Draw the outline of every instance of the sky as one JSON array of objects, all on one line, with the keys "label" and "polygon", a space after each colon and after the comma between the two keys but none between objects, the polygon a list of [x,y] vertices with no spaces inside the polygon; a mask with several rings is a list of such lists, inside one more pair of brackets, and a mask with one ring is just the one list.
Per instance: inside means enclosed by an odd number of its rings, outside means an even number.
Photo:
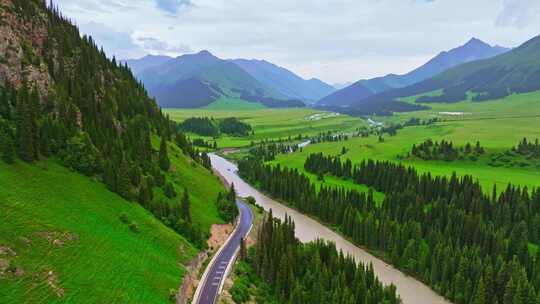
[{"label": "sky", "polygon": [[175,56],[206,50],[221,58],[263,59],[284,67],[307,79],[318,78],[331,84],[351,82],[392,73],[405,73],[419,66],[440,52],[465,44],[472,36],[494,45],[515,47],[540,33],[540,0],[273,0],[54,0],[65,16],[73,20],[85,34],[91,35],[105,50],[109,56],[124,59],[139,58],[147,54]]}]

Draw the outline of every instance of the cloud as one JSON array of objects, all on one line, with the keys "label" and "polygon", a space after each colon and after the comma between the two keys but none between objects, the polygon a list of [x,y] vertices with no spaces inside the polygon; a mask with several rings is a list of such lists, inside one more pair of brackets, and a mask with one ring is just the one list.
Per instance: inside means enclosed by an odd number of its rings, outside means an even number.
[{"label": "cloud", "polygon": [[540,3],[536,0],[502,0],[502,9],[495,21],[495,25],[501,27],[510,27],[523,28],[527,26],[536,19],[540,12]]},{"label": "cloud", "polygon": [[[514,47],[538,34],[540,19],[534,17],[540,14],[540,0],[455,0],[450,1],[434,0],[294,0],[60,0],[53,0],[61,6],[63,13],[80,25],[84,33],[92,35],[98,44],[104,45],[107,53],[123,59],[141,57],[149,53],[176,56],[194,50],[208,49],[221,58],[251,58],[264,59],[290,69],[307,78],[315,77],[331,82],[344,82],[393,73],[404,73],[417,67],[438,53],[464,43],[474,35],[489,43]],[[467,7],[461,11],[455,7]]]},{"label": "cloud", "polygon": [[164,41],[151,37],[140,37],[136,39],[140,44],[142,48],[153,53],[189,53],[193,51],[189,46],[181,43],[180,44],[172,45]]},{"label": "cloud", "polygon": [[135,44],[131,36],[131,33],[119,31],[104,24],[93,22],[80,24],[81,31],[87,35],[91,35],[98,45],[102,47],[109,56],[114,56],[122,58],[138,56],[145,53],[137,44]]},{"label": "cloud", "polygon": [[170,14],[175,15],[179,12],[180,8],[184,6],[190,6],[192,5],[191,0],[156,0],[157,7],[160,9],[165,11]]}]

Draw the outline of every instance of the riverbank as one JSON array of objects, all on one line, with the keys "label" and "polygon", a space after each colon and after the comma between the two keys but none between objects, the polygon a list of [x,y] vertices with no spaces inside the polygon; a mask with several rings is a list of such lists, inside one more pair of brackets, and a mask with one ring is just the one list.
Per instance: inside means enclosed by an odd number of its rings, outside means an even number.
[{"label": "riverbank", "polygon": [[353,244],[334,231],[311,218],[268,197],[241,179],[238,175],[236,165],[225,159],[214,154],[209,154],[214,168],[229,183],[234,183],[238,195],[243,197],[252,196],[256,199],[257,203],[266,210],[272,209],[275,217],[284,219],[286,215],[291,217],[294,221],[296,226],[296,236],[300,241],[305,242],[321,239],[334,242],[339,250],[354,257],[356,261],[368,264],[373,264],[375,272],[383,284],[394,284],[404,304],[449,304],[450,302],[437,294],[426,285],[412,277],[406,275],[389,264]]}]

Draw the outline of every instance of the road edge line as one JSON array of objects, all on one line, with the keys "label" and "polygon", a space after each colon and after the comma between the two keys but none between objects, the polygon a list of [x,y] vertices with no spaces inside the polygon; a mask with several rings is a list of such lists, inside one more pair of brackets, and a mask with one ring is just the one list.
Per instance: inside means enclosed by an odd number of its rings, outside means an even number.
[{"label": "road edge line", "polygon": [[[239,246],[233,255],[233,257],[231,261],[225,270],[223,278],[220,284],[220,287],[218,291],[218,295],[221,294],[225,282],[232,269],[233,266],[236,262],[240,248]],[[253,227],[253,221],[254,215],[248,204],[244,203],[248,209],[252,216],[252,219],[250,227],[246,233],[246,237],[248,236],[251,231]],[[245,242],[245,237],[244,240]]]},{"label": "road edge line", "polygon": [[239,229],[240,218],[240,214],[236,219],[235,223],[235,227],[229,236],[226,241],[218,250],[214,255],[211,260],[207,266],[203,275],[199,281],[197,288],[193,297],[192,304],[196,304],[198,303],[202,287],[205,284],[200,284],[205,282],[212,266],[215,262],[217,258],[222,251],[231,240],[237,229]]}]

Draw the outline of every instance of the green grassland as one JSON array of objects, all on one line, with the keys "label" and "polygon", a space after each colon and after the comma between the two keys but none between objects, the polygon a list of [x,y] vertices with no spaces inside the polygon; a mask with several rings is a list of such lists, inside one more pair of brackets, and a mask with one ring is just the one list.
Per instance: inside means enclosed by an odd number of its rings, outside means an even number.
[{"label": "green grassland", "polygon": [[[480,102],[465,101],[451,104],[428,104],[433,109],[422,111],[397,114],[393,117],[385,118],[378,117],[374,118],[388,123],[404,121],[413,117],[424,118],[441,117],[442,121],[431,125],[407,127],[399,131],[396,136],[384,135],[384,142],[379,142],[377,136],[372,136],[368,138],[356,138],[340,143],[324,143],[305,147],[303,151],[287,155],[280,155],[276,162],[284,165],[302,170],[305,158],[311,153],[322,152],[326,154],[336,155],[341,152],[342,147],[346,147],[349,151],[343,158],[350,158],[355,164],[367,158],[399,162],[398,156],[409,152],[413,144],[417,144],[429,139],[438,140],[449,140],[460,146],[469,142],[474,143],[479,140],[487,153],[476,162],[469,160],[448,162],[444,161],[426,161],[415,159],[408,159],[401,161],[405,164],[414,166],[421,172],[430,172],[434,175],[449,175],[455,172],[460,175],[470,174],[477,178],[488,192],[495,183],[501,189],[509,183],[531,187],[540,187],[540,169],[532,167],[522,168],[514,168],[492,167],[488,165],[491,154],[503,152],[514,146],[524,137],[532,139],[540,137],[540,93],[536,92],[527,94],[515,95],[499,100]],[[463,112],[472,113],[459,117],[450,117],[438,114],[445,111],[450,112]]]},{"label": "green grassland", "polygon": [[205,107],[202,109],[209,110],[226,111],[231,110],[244,111],[264,109],[267,107],[259,103],[250,102],[240,99],[224,97],[219,98],[219,99]]},{"label": "green grassland", "polygon": [[[305,135],[315,135],[322,132],[333,131],[352,131],[357,128],[367,126],[367,124],[364,120],[346,115],[332,116],[331,113],[318,110],[303,108],[292,108],[286,109],[232,110],[216,110],[200,109],[186,110],[166,109],[165,112],[174,120],[180,122],[191,117],[212,117],[216,119],[220,119],[230,117],[235,117],[251,125],[254,129],[254,135],[243,137],[237,137],[223,136],[218,139],[218,147],[223,148],[244,147],[250,145],[252,141],[259,141],[265,139],[273,139],[286,138],[290,136],[294,137],[300,134]],[[316,119],[313,115],[322,114],[324,117],[320,119]],[[212,138],[201,137],[207,140],[212,140]],[[193,134],[192,137],[200,137]]]},{"label": "green grassland", "polygon": [[[168,303],[169,289],[176,289],[179,285],[186,265],[197,251],[182,237],[163,225],[148,212],[134,203],[128,202],[106,189],[102,183],[72,172],[51,160],[31,165],[20,162],[11,166],[0,164],[0,183],[3,187],[0,196],[0,245],[7,246],[16,252],[16,256],[4,255],[0,257],[9,260],[12,266],[21,267],[25,273],[20,276],[8,275],[0,278],[0,303]],[[130,221],[139,225],[139,232],[135,233],[118,218],[124,213]]]},{"label": "green grassland", "polygon": [[[0,163],[0,246],[7,246],[18,255],[0,254],[0,259],[9,260],[12,271],[8,274],[0,275],[0,303],[168,303],[170,290],[175,290],[179,287],[186,266],[198,251],[187,240],[155,219],[153,215],[135,203],[127,201],[107,190],[103,184],[95,178],[86,177],[65,168],[53,160],[45,160],[32,165],[20,162],[10,166]],[[169,156],[172,165],[166,179],[172,181],[178,193],[177,198],[169,199],[155,190],[155,197],[171,204],[179,203],[184,187],[189,190],[193,222],[206,231],[215,223],[221,223],[215,203],[218,192],[224,190],[218,178],[183,154],[176,146],[169,145]],[[18,267],[24,270],[24,274],[17,276],[11,273]],[[138,232],[133,232],[129,226],[132,222],[138,224]],[[120,215],[127,218],[127,223],[121,222]]]}]

